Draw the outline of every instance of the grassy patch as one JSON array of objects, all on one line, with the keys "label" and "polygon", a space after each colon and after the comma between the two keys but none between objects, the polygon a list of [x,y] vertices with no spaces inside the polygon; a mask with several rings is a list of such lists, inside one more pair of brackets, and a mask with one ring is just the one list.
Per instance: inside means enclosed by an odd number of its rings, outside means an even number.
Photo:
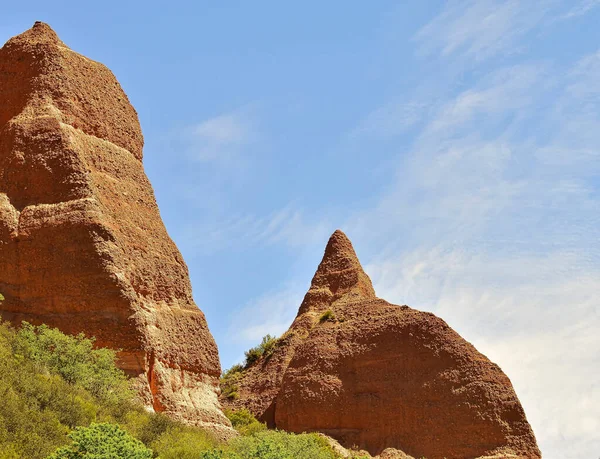
[{"label": "grassy patch", "polygon": [[332,310],[326,310],[320,317],[319,322],[322,323],[328,321],[332,321],[336,319],[335,315]]}]

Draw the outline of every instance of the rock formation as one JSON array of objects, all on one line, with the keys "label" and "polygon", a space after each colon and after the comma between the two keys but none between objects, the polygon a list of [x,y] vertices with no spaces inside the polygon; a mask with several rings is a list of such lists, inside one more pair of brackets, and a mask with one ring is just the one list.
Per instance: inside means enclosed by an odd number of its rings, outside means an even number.
[{"label": "rock formation", "polygon": [[203,314],[194,303],[186,265],[163,225],[151,186],[143,170],[142,159],[143,138],[136,112],[114,76],[106,67],[69,49],[48,25],[38,22],[31,29],[7,42],[0,52],[0,289],[6,299],[0,307],[2,318],[16,322],[45,323],[71,333],[83,332],[96,338],[99,345],[120,349],[120,365],[130,374],[138,377],[147,403],[156,410],[207,427],[224,437],[232,432],[229,422],[221,412],[217,396],[220,371],[217,347],[209,331]]},{"label": "rock formation", "polygon": [[322,261],[292,325],[279,341],[273,353],[260,359],[243,373],[238,388],[239,399],[222,401],[232,409],[246,407],[272,426],[294,432],[319,431],[338,440],[345,447],[357,446],[375,454],[389,455],[392,447],[414,457],[439,458],[471,458],[483,456],[541,458],[533,433],[509,379],[498,366],[491,362],[435,315],[388,303],[376,296],[369,278],[363,271],[350,242],[342,232],[336,231],[329,241]]}]

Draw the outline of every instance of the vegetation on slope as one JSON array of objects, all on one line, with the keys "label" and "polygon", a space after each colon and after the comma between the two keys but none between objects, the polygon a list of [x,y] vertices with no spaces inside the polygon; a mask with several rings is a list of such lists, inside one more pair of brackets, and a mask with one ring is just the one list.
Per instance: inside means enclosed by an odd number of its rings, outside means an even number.
[{"label": "vegetation on slope", "polygon": [[328,309],[321,315],[319,320],[321,324],[322,323],[331,320],[335,320],[335,315],[331,309]]},{"label": "vegetation on slope", "polygon": [[244,367],[247,368],[262,357],[266,358],[270,357],[275,349],[279,339],[268,334],[263,337],[261,343],[245,352],[245,363]]},{"label": "vegetation on slope", "polygon": [[239,388],[238,384],[242,377],[245,369],[242,365],[236,364],[224,372],[223,373],[220,380],[220,386],[223,396],[231,400],[235,400],[239,398]]},{"label": "vegetation on slope", "polygon": [[223,396],[231,400],[235,400],[239,398],[239,382],[243,376],[245,370],[246,370],[256,362],[262,358],[269,358],[273,353],[279,343],[279,339],[267,333],[262,339],[261,343],[245,352],[245,360],[244,364],[235,364],[221,375],[220,385]]},{"label": "vegetation on slope", "polygon": [[[0,323],[0,448],[0,459],[145,459],[149,458],[174,459],[334,459],[338,457],[323,438],[316,434],[294,434],[268,430],[246,410],[225,413],[241,435],[225,445],[203,430],[176,422],[163,415],[147,412],[137,400],[124,373],[115,366],[116,353],[108,349],[94,349],[93,340],[82,336],[69,336],[46,326],[33,326],[26,323],[18,330],[6,323]],[[262,356],[268,353],[273,339],[263,340]]]}]

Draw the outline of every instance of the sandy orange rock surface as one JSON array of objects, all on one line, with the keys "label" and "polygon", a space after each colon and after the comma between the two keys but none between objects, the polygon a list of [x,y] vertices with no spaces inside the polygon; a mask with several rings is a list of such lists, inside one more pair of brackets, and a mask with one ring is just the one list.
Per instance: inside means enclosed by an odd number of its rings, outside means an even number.
[{"label": "sandy orange rock surface", "polygon": [[224,437],[233,431],[220,408],[217,395],[220,366],[216,344],[208,329],[204,315],[194,303],[186,264],[167,232],[161,219],[152,188],[144,172],[142,161],[143,138],[137,115],[115,77],[108,68],[69,49],[48,25],[38,22],[31,29],[7,42],[0,51],[0,289],[6,298],[0,309],[3,318],[19,323],[23,320],[51,325],[71,333],[83,332],[96,337],[99,345],[120,349],[120,364],[129,374],[136,376],[147,405],[178,418],[204,426]]},{"label": "sandy orange rock surface", "polygon": [[414,457],[441,458],[473,458],[483,456],[537,458],[541,457],[534,435],[509,379],[501,370],[435,315],[392,304],[376,297],[370,280],[363,270],[348,238],[339,230],[329,240],[323,259],[293,323],[280,340],[273,354],[259,360],[246,371],[240,381],[237,400],[222,399],[225,405],[234,408],[246,407],[272,426],[294,432],[319,431],[337,440],[344,446],[365,449],[372,454],[389,455],[392,447]]}]

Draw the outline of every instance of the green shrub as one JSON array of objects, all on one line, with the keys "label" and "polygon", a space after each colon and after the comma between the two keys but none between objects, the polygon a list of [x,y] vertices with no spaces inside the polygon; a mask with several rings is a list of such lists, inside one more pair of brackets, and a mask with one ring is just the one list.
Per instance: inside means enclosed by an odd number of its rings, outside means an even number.
[{"label": "green shrub", "polygon": [[133,395],[123,373],[114,366],[114,352],[92,348],[93,342],[82,337],[70,337],[47,327],[34,327],[26,323],[21,331],[17,331],[7,323],[0,323],[0,459],[7,459],[13,457],[32,459],[45,458],[59,447],[69,443],[68,433],[77,426],[88,426],[91,422],[125,420],[124,413],[129,413],[129,417],[148,418],[153,417],[133,401]]},{"label": "green shrub", "polygon": [[78,427],[68,435],[71,440],[71,444],[67,446],[59,448],[56,452],[48,457],[48,459],[151,459],[153,455],[152,451],[146,447],[143,443],[133,437],[117,425],[106,423],[92,424],[88,427]]},{"label": "green shrub", "polygon": [[273,352],[277,344],[278,339],[268,334],[263,337],[261,343],[257,346],[252,348],[245,352],[245,368],[247,368],[255,362],[262,357],[268,358]]},{"label": "green shrub", "polygon": [[267,429],[266,424],[259,422],[249,410],[244,408],[236,411],[226,409],[224,412],[227,417],[231,422],[233,427],[242,435],[252,435]]},{"label": "green shrub", "polygon": [[327,310],[321,315],[319,320],[321,324],[322,323],[329,320],[335,320],[335,315],[332,310]]},{"label": "green shrub", "polygon": [[[244,436],[236,438],[230,441],[229,448],[233,452],[241,459],[336,459],[336,455],[328,444],[325,439],[316,434],[302,434],[298,435],[279,431],[273,431],[269,430],[257,433],[251,436]],[[223,457],[229,459],[227,455]]]},{"label": "green shrub", "polygon": [[59,375],[68,383],[81,386],[102,402],[113,405],[117,405],[131,399],[133,394],[130,389],[125,373],[115,366],[116,352],[105,348],[93,349],[94,339],[85,337],[82,333],[76,336],[66,335],[57,329],[50,328],[45,325],[35,326],[23,321],[22,328],[18,331],[14,345],[14,351],[15,355],[22,357],[51,372]]},{"label": "green shrub", "polygon": [[5,298],[0,292],[0,302],[5,300]]},{"label": "green shrub", "polygon": [[236,364],[229,369],[224,372],[220,379],[220,386],[222,395],[231,400],[239,399],[239,390],[238,383],[243,374],[244,368],[241,364]]},{"label": "green shrub", "polygon": [[225,374],[236,373],[241,373],[244,371],[244,367],[240,364],[235,364],[225,372]]},{"label": "green shrub", "polygon": [[131,410],[125,415],[121,424],[130,434],[144,443],[145,445],[150,446],[169,430],[179,425],[177,421],[172,420],[162,413],[150,413],[141,407],[137,407]]},{"label": "green shrub", "polygon": [[4,458],[15,457],[32,459],[43,458],[68,441],[67,435],[72,426],[92,422],[98,409],[93,397],[82,388],[71,385],[58,376],[50,373],[29,360],[16,357],[13,351],[17,338],[15,330],[7,324],[0,324],[0,452]]},{"label": "green shrub", "polygon": [[226,447],[218,448],[203,452],[193,458],[204,459],[339,459],[324,439],[316,434],[302,434],[298,435],[277,431],[262,431],[249,436],[243,436],[232,439]]},{"label": "green shrub", "polygon": [[199,459],[240,459],[240,456],[234,452],[229,450],[217,449],[202,452],[196,457]]},{"label": "green shrub", "polygon": [[152,448],[160,459],[196,459],[202,457],[203,452],[213,451],[218,445],[218,442],[209,434],[198,428],[178,425],[170,428],[155,441],[151,443]]}]

